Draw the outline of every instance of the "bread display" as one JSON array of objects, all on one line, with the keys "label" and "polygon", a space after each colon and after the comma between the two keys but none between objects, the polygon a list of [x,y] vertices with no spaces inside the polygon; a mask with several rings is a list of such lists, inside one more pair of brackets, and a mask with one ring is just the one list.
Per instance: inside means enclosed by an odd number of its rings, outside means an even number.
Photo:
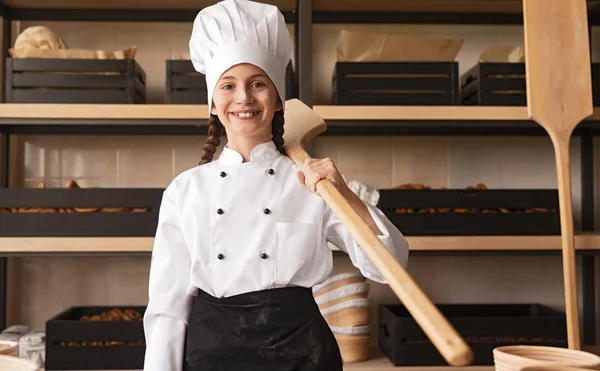
[{"label": "bread display", "polygon": [[[100,206],[96,207],[74,207],[70,208],[66,207],[57,207],[53,208],[45,207],[29,207],[7,208],[0,208],[0,212],[12,212],[45,213],[69,213],[78,212],[82,213],[99,212],[109,212],[113,213],[120,212],[146,212],[150,211],[149,208],[138,208],[116,207],[103,207]],[[75,180],[69,180],[66,184],[66,188],[71,189],[77,189],[81,188]],[[43,181],[31,187],[35,189],[42,189],[46,188],[46,184]]]},{"label": "bread display", "polygon": [[[140,312],[133,309],[128,309],[122,310],[118,308],[111,309],[113,310],[103,312],[97,315],[84,315],[79,318],[79,321],[98,322],[102,321],[115,322],[142,322],[143,318]],[[127,345],[144,345],[144,340],[131,341],[109,340],[95,340],[93,341],[64,341],[60,342],[60,346],[69,346],[73,347],[80,346],[104,346]]]},{"label": "bread display", "polygon": [[[505,208],[499,207],[497,208],[396,208],[395,212],[400,214],[405,213],[413,214],[414,213],[482,213],[486,214],[493,213],[501,213],[505,214],[512,213],[535,213],[550,212],[549,208]],[[394,190],[444,190],[445,187],[434,188],[420,183],[408,183],[392,188]],[[483,191],[488,189],[486,185],[482,183],[479,183],[474,186],[470,185],[465,188],[467,190]]]}]

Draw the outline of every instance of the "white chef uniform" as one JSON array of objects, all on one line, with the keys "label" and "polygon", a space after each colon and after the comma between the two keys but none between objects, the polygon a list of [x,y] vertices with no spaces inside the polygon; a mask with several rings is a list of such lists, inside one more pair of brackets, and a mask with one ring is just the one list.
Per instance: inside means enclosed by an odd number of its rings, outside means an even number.
[{"label": "white chef uniform", "polygon": [[[258,290],[296,285],[310,287],[326,280],[332,270],[332,252],[326,242],[330,242],[349,255],[352,262],[364,276],[377,282],[386,283],[384,279],[362,251],[347,229],[333,213],[321,197],[310,192],[298,180],[295,174],[298,168],[289,158],[280,154],[272,141],[259,145],[252,151],[250,162],[244,162],[240,154],[226,147],[218,160],[183,172],[165,190],[153,252],[149,291],[150,298],[144,320],[147,339],[146,371],[181,371],[185,332],[192,298],[197,288],[217,297],[225,297]],[[382,234],[378,237],[400,263],[406,267],[408,256],[408,243],[402,234],[375,206],[365,203]]]}]

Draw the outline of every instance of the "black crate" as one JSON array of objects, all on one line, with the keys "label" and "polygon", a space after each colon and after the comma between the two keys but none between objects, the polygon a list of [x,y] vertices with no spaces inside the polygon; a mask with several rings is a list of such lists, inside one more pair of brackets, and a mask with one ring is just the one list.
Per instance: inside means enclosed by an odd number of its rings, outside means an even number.
[{"label": "black crate", "polygon": [[[131,189],[109,188],[46,188],[42,189],[28,188],[0,188],[0,237],[126,237],[151,237],[155,235],[163,189],[147,188]],[[122,208],[128,210],[114,210]],[[76,208],[75,212],[69,212]]]},{"label": "black crate", "polygon": [[[527,106],[526,79],[526,68],[525,63],[478,63],[463,74],[460,79],[461,93],[461,101],[463,105],[508,106]],[[600,106],[600,95],[598,90],[600,87],[600,63],[591,63],[593,106]]]},{"label": "black crate", "polygon": [[333,104],[342,105],[459,105],[458,70],[458,62],[336,62],[333,79]]},{"label": "black crate", "polygon": [[[207,104],[207,91],[205,75],[197,72],[194,68],[191,60],[166,60],[166,81],[165,104]],[[290,61],[287,67],[286,74],[286,100],[298,97],[294,76],[293,66]]]},{"label": "black crate", "polygon": [[123,104],[146,103],[146,74],[135,60],[103,60],[81,59],[15,58],[6,58],[6,73],[5,92],[6,102],[11,103],[86,103],[109,104]]},{"label": "black crate", "polygon": [[111,307],[91,306],[89,307],[72,307],[50,319],[46,323],[46,359],[45,366],[46,370],[105,370],[112,369],[121,370],[130,369],[141,370],[143,367],[145,351],[145,341],[143,325],[143,321],[83,321],[79,319],[85,315],[89,316],[96,315],[116,309],[123,311],[130,309],[135,310],[142,318],[146,307],[134,306],[119,306]]},{"label": "black crate", "polygon": [[[541,305],[531,304],[438,304],[437,307],[471,348],[474,355],[473,365],[493,365],[493,349],[500,346],[511,345],[533,345],[559,347],[567,347],[566,318],[564,314]],[[443,366],[447,363],[408,311],[403,305],[380,305],[378,309],[378,343],[380,348],[395,366]]]},{"label": "black crate", "polygon": [[378,206],[395,225],[406,235],[434,236],[445,235],[560,235],[560,221],[558,191],[550,189],[502,190],[477,190],[455,189],[434,190],[430,189],[417,190],[413,189],[381,189]]}]

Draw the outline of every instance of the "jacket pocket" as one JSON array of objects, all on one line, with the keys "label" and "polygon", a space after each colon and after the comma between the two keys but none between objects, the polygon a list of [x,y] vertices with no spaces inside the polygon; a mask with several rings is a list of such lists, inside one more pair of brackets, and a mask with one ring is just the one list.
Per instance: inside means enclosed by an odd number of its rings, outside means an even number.
[{"label": "jacket pocket", "polygon": [[277,261],[276,274],[276,280],[280,283],[289,283],[294,277],[303,278],[310,278],[313,263],[311,259],[315,259],[315,254],[319,244],[319,224],[309,223],[288,223],[278,222],[276,225],[276,257]]}]

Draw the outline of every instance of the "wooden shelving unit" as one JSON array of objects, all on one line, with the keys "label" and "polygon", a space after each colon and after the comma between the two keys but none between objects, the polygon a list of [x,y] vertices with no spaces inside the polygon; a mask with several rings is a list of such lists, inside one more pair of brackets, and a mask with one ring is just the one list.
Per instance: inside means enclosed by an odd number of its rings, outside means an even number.
[{"label": "wooden shelving unit", "polygon": [[[295,23],[298,47],[295,64],[299,79],[299,98],[312,106],[312,25],[318,23],[433,23],[456,24],[522,24],[521,0],[412,0],[398,1],[376,0],[368,1],[356,0],[266,1],[278,5],[288,21]],[[206,105],[169,105],[9,104],[0,104],[0,167],[5,173],[0,178],[0,186],[7,187],[8,135],[23,133],[111,133],[134,134],[159,133],[170,134],[205,133],[207,117]],[[424,135],[482,135],[534,133],[544,135],[543,130],[528,119],[527,107],[407,106],[344,106],[316,105],[313,109],[325,119],[329,127],[325,135],[399,135],[416,133]],[[164,21],[191,22],[200,8],[216,2],[207,0],[137,0],[115,1],[97,0],[73,3],[66,0],[0,0],[0,14],[7,25],[16,20],[139,21]],[[153,238],[106,237],[12,238],[0,238],[0,328],[4,328],[6,313],[6,257],[76,255],[148,255],[152,248]],[[560,254],[560,236],[456,236],[428,237],[410,236],[411,254],[438,255],[466,254],[475,255],[490,253],[499,255],[526,254]],[[594,256],[600,253],[600,235],[594,232],[593,137],[600,132],[600,108],[596,108],[593,115],[584,121],[576,133],[581,138],[583,165],[583,231],[576,236],[576,249],[583,258],[584,313],[595,313],[594,280],[595,273]],[[488,371],[494,367],[418,367],[396,368],[384,357],[377,355],[368,361],[344,366],[345,371],[438,370],[459,370]],[[600,25],[600,1],[588,1],[590,26]],[[5,26],[3,34],[4,56],[11,39],[10,28]],[[595,331],[585,332],[586,340],[595,342]],[[589,326],[595,327],[595,320],[588,315],[584,321]]]}]

